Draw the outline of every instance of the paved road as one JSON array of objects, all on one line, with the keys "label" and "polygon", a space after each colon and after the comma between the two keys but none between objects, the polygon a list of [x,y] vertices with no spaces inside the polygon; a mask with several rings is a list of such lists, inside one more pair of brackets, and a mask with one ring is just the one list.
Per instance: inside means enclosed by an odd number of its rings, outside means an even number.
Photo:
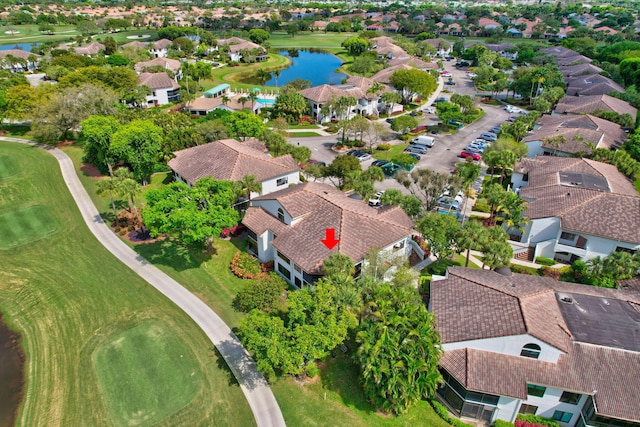
[{"label": "paved road", "polygon": [[[99,241],[116,257],[183,310],[205,333],[218,350],[232,371],[247,399],[259,427],[285,426],[285,422],[277,402],[265,379],[258,371],[255,363],[231,330],[217,314],[203,302],[163,272],[151,264],[121,241],[104,222],[76,174],[72,160],[62,151],[54,147],[42,146],[59,161],[63,178],[87,225]],[[0,140],[36,145],[34,142],[12,138],[0,137]]]}]

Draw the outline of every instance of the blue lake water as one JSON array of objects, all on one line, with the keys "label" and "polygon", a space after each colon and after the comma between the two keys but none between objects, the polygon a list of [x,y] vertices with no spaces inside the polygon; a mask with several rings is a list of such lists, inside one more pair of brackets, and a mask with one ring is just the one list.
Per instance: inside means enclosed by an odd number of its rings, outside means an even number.
[{"label": "blue lake water", "polygon": [[[313,50],[282,50],[277,53],[286,57],[292,61],[289,67],[280,71],[280,75],[277,80],[277,86],[281,87],[287,83],[298,78],[311,81],[311,86],[317,86],[323,84],[340,84],[348,75],[336,71],[343,63],[337,56],[323,51]],[[271,72],[271,78],[266,82],[266,86],[276,86],[276,79]],[[255,79],[248,79],[244,82],[251,83],[256,83]]]},{"label": "blue lake water", "polygon": [[18,43],[14,44],[0,45],[0,50],[19,49],[23,50],[27,52],[31,52],[31,49],[33,45],[39,45],[36,43]]}]

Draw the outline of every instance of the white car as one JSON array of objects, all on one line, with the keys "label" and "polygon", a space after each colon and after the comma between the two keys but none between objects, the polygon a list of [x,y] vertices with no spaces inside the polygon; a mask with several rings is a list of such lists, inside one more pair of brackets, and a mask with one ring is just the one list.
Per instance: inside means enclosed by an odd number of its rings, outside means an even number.
[{"label": "white car", "polygon": [[369,199],[368,204],[370,205],[368,206],[376,207],[381,205],[381,198],[385,191],[378,191],[374,196],[373,198]]}]

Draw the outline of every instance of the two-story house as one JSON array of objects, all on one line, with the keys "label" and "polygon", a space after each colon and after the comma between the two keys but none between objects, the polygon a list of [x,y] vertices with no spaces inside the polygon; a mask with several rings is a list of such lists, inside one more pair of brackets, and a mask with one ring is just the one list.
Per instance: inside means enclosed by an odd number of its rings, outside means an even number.
[{"label": "two-story house", "polygon": [[640,197],[632,182],[617,170],[615,166],[587,159],[546,156],[541,156],[534,159],[524,159],[516,165],[512,178],[512,186],[527,202],[524,215],[529,221],[522,234],[516,230],[509,230],[517,252],[528,250],[531,259],[541,256],[567,262],[606,256],[615,251],[635,251],[640,249]]},{"label": "two-story house", "polygon": [[182,77],[181,68],[182,63],[178,60],[161,57],[157,57],[149,61],[144,61],[136,63],[134,66],[135,71],[139,73],[143,72],[146,68],[157,67],[162,67],[162,68],[170,71],[174,76],[174,80],[178,81]]},{"label": "two-story house", "polygon": [[170,46],[174,43],[170,40],[166,39],[161,39],[156,41],[149,44],[149,51],[154,57],[159,58],[163,58],[167,56],[169,51]]},{"label": "two-story house", "polygon": [[617,149],[621,147],[628,136],[619,124],[587,114],[586,115],[554,116],[547,115],[543,116],[537,121],[533,132],[523,138],[522,142],[527,146],[527,157],[533,158],[540,155],[569,156],[581,154],[590,154],[593,148]]},{"label": "two-story house", "polygon": [[19,49],[9,49],[7,50],[0,50],[0,68],[14,72],[19,72],[34,71],[37,69],[41,56]]},{"label": "two-story house", "polygon": [[625,101],[605,94],[601,95],[577,96],[565,96],[560,100],[553,111],[553,115],[568,114],[575,114],[579,115],[586,114],[591,114],[598,111],[602,111],[615,112],[619,114],[629,114],[635,123],[637,115],[637,109]]},{"label": "two-story house", "polygon": [[[394,255],[409,256],[412,249],[411,239],[413,222],[399,206],[378,208],[371,207],[365,202],[353,199],[332,186],[313,182],[308,182],[253,199],[242,223],[249,229],[248,249],[256,254],[261,262],[274,261],[274,269],[291,284],[299,288],[316,280],[323,275],[323,261],[334,252],[349,256],[356,266],[356,276],[362,268],[365,256],[370,249],[377,248]],[[328,229],[332,229],[339,242],[331,250],[321,241],[326,238]]]},{"label": "two-story house", "polygon": [[180,85],[165,72],[153,73],[143,72],[138,75],[139,82],[139,86],[146,86],[151,89],[151,94],[146,96],[147,106],[152,106],[165,105],[171,102],[176,102],[180,100]]},{"label": "two-story house", "polygon": [[[378,114],[378,103],[381,93],[390,89],[386,85],[381,92],[375,93],[368,92],[375,81],[371,79],[359,76],[350,76],[344,84],[336,85],[325,84],[302,90],[299,93],[307,100],[313,116],[319,124],[334,120],[349,119],[356,115],[361,115],[366,116]],[[349,107],[347,111],[337,111],[335,108],[328,111],[322,108],[327,104],[341,97],[353,97],[357,100],[356,104]]]},{"label": "two-story house", "polygon": [[243,51],[252,51],[256,53],[255,60],[259,62],[265,60],[267,56],[267,51],[261,45],[236,37],[231,37],[226,39],[220,39],[216,42],[219,49],[222,46],[227,46],[228,50],[228,55],[231,61],[235,62],[239,62],[243,60]]},{"label": "two-story house", "polygon": [[248,175],[253,175],[262,185],[261,193],[254,192],[250,195],[255,198],[261,194],[267,194],[300,182],[299,166],[289,154],[278,157],[273,157],[269,155],[264,143],[254,139],[241,142],[231,139],[224,139],[174,152],[175,157],[169,161],[168,165],[172,170],[176,179],[184,182],[191,186],[204,177],[211,177],[218,180],[237,181]]},{"label": "two-story house", "polygon": [[556,281],[550,278],[513,274],[506,268],[495,271],[450,267],[445,277],[434,277],[430,287],[429,309],[434,313],[444,352],[441,361],[444,384],[437,390],[437,396],[457,416],[487,423],[502,420],[513,422],[518,414],[532,414],[556,420],[562,427],[640,427],[640,341],[637,334],[640,321],[640,292],[629,290],[616,290]]}]

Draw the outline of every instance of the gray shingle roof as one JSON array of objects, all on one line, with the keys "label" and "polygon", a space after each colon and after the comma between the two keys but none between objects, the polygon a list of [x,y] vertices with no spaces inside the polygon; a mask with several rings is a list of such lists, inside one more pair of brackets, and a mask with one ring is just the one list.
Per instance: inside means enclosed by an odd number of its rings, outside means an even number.
[{"label": "gray shingle roof", "polygon": [[632,106],[627,102],[617,98],[604,94],[605,95],[572,96],[566,96],[562,98],[556,106],[554,111],[559,114],[568,113],[578,114],[591,113],[598,111],[612,111],[621,114],[630,114],[635,121],[637,114],[637,109]]}]

